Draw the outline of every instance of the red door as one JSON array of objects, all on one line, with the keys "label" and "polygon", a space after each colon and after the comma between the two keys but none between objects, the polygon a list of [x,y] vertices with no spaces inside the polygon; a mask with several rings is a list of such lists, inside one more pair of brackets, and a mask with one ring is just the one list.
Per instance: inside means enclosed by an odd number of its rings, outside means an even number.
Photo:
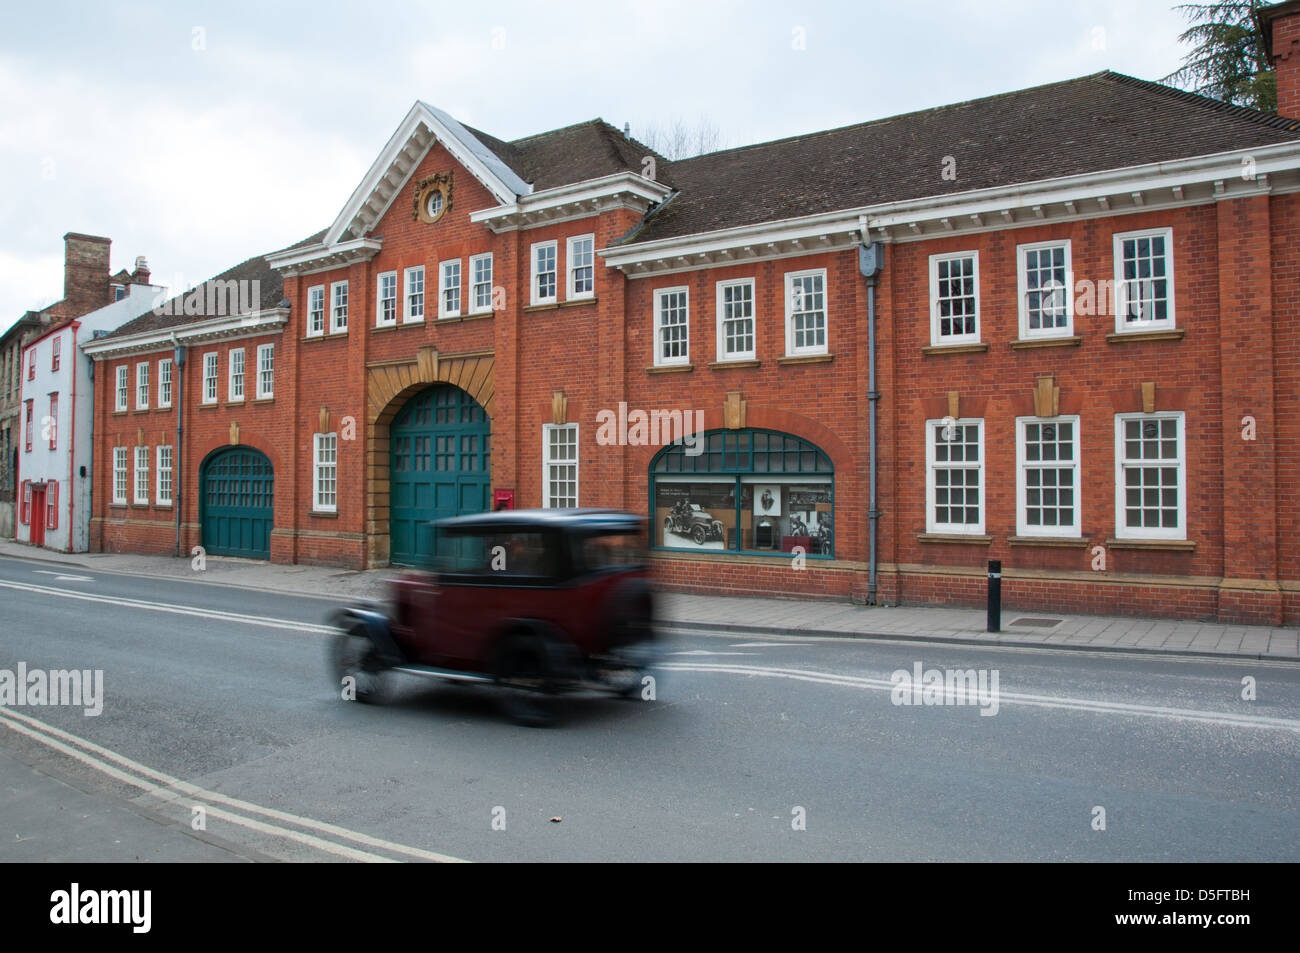
[{"label": "red door", "polygon": [[46,491],[44,487],[40,488],[32,487],[31,491],[30,528],[30,540],[33,545],[44,546],[45,523],[46,505],[45,507]]}]

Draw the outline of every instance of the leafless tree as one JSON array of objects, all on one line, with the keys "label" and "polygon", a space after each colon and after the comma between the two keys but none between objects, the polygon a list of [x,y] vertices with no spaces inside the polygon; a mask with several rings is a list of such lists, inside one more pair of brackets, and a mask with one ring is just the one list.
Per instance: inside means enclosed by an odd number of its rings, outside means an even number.
[{"label": "leafless tree", "polygon": [[683,159],[726,148],[726,143],[717,124],[707,117],[701,117],[693,123],[679,117],[666,123],[648,122],[633,131],[634,137],[651,149],[670,160]]}]

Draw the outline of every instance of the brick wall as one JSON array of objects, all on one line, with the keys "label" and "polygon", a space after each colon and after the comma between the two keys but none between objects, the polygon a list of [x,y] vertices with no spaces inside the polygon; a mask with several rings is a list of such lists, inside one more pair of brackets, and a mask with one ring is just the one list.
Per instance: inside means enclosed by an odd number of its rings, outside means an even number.
[{"label": "brick wall", "polygon": [[[877,297],[880,405],[880,600],[979,606],[984,601],[986,560],[1002,559],[1006,605],[1012,609],[1123,612],[1266,622],[1300,619],[1300,505],[1293,490],[1300,478],[1300,361],[1290,329],[1300,317],[1300,196],[1258,196],[1213,204],[890,245]],[[597,263],[595,299],[570,305],[566,300],[566,237],[594,232],[597,249],[612,244],[639,219],[628,209],[499,235],[469,221],[470,212],[497,204],[440,146],[430,152],[374,230],[385,246],[373,261],[285,280],[293,318],[282,335],[236,342],[251,358],[260,339],[277,341],[275,402],[204,410],[197,403],[204,347],[191,347],[186,388],[184,546],[198,543],[197,471],[206,454],[229,443],[229,424],[239,423],[240,442],[266,452],[277,472],[272,560],[359,567],[384,564],[386,492],[375,493],[379,519],[367,519],[367,489],[387,483],[387,431],[367,445],[367,428],[425,385],[414,385],[381,406],[372,403],[368,366],[412,361],[423,346],[447,354],[492,352],[492,483],[515,490],[518,507],[542,503],[542,426],[552,420],[552,394],[563,390],[569,422],[579,423],[580,503],[650,512],[648,467],[659,447],[601,447],[595,441],[597,413],[626,401],[630,408],[703,411],[706,429],[722,428],[725,397],[739,391],[749,427],[783,431],[815,443],[835,467],[835,557],[795,569],[791,557],[656,553],[656,572],[670,588],[861,600],[867,591],[867,293],[852,250],[633,279]],[[1069,238],[1074,278],[1105,288],[1114,278],[1114,233],[1149,228],[1171,228],[1177,336],[1159,340],[1116,339],[1114,311],[1074,314],[1075,343],[1056,347],[1018,348],[1017,245]],[[1143,383],[1154,383],[1156,410],[1185,413],[1187,547],[1116,545],[1115,414],[1143,411]],[[1074,546],[1018,545],[1016,514],[1016,417],[1033,416],[1035,383],[1049,375],[1059,389],[1059,411],[1080,417],[1082,539]],[[950,391],[958,394],[959,415],[985,421],[985,541],[926,541],[924,421],[946,416]],[[982,350],[930,354],[930,255],[978,250]],[[829,361],[784,363],[784,275],[813,267],[827,269]],[[742,277],[755,279],[756,367],[709,367],[716,359],[716,282]],[[467,311],[470,255],[494,255],[494,284],[505,291],[504,309],[482,318],[437,321],[438,262],[459,257]],[[653,291],[685,284],[690,290],[690,371],[653,374]],[[110,400],[97,400],[96,501],[110,498],[111,461],[102,456],[119,439],[133,445],[139,426],[150,444],[174,428],[174,411],[114,416]],[[104,549],[170,549],[173,513],[104,507],[98,527]],[[312,441],[324,406],[336,431],[347,416],[356,423],[356,440],[339,440],[337,515],[312,513]],[[307,339],[307,289],[332,282],[349,280],[348,334]],[[449,169],[455,176],[452,208],[433,225],[412,219],[413,181]],[[529,298],[531,244],[557,241],[559,305],[534,309]],[[425,265],[426,321],[402,323],[405,268]],[[399,318],[396,328],[375,328],[377,275],[398,272]],[[224,401],[229,343],[222,343],[219,382]],[[1240,437],[1245,414],[1255,418],[1256,440]],[[1105,569],[1095,569],[1096,546],[1105,548]],[[113,361],[96,378],[111,387]]]}]

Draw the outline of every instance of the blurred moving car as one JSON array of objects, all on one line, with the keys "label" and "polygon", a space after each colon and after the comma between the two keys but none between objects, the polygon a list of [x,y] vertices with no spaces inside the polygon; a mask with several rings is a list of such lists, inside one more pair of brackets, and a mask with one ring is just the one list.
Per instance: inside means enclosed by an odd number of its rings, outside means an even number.
[{"label": "blurred moving car", "polygon": [[338,631],[331,656],[335,676],[354,688],[356,701],[382,702],[387,677],[394,672],[458,681],[496,684],[505,710],[519,723],[541,725],[551,721],[550,697],[569,691],[592,688],[636,698],[655,657],[655,600],[646,557],[646,520],[633,514],[597,509],[502,510],[452,518],[435,523],[437,557],[431,571],[411,571],[394,580],[391,610],[365,603],[339,609],[330,619]]}]

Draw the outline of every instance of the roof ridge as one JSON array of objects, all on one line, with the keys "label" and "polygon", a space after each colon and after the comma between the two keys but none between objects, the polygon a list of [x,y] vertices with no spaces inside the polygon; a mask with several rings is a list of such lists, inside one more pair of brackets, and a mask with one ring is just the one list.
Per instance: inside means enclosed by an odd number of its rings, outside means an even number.
[{"label": "roof ridge", "polygon": [[515,145],[576,128],[583,126],[597,124],[603,124],[608,125],[600,116],[595,118],[579,122],[531,135],[512,140],[507,144]]},{"label": "roof ridge", "polygon": [[855,129],[922,116],[1045,90],[1095,80],[1117,82],[1228,112],[1270,127],[1285,129],[1300,128],[1300,122],[1249,108],[1226,103],[1149,80],[1145,80],[1107,69],[1089,74],[1018,89],[863,121],[710,152],[677,161],[682,165],[706,158],[801,140],[807,140]]},{"label": "roof ridge", "polygon": [[1193,91],[1181,89],[1158,81],[1147,80],[1110,70],[1106,70],[1097,75],[1120,83],[1224,112],[1271,127],[1285,129],[1300,128],[1300,120],[1293,119],[1253,108],[1216,99]]}]

